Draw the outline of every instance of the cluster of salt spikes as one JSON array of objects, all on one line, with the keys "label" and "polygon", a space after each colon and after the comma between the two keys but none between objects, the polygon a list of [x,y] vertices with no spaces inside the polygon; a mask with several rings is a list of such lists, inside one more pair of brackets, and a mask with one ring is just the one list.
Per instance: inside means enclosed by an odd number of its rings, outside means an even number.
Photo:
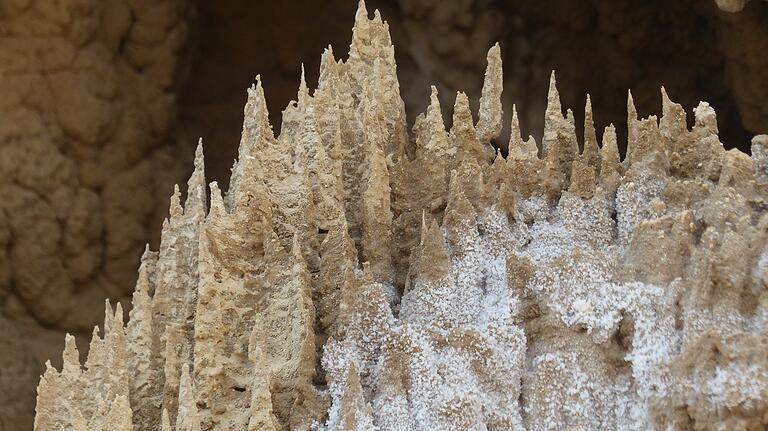
[{"label": "cluster of salt spikes", "polygon": [[613,126],[606,127],[599,147],[587,97],[583,150],[579,151],[573,112],[563,115],[553,73],[550,85],[541,157],[533,137],[523,142],[514,106],[507,159],[490,147],[502,127],[502,71],[499,45],[490,48],[477,124],[464,93],[457,94],[451,131],[446,131],[435,87],[427,111],[417,118],[409,140],[388,27],[377,12],[371,21],[362,1],[357,12],[348,62],[336,61],[330,48],[322,56],[318,89],[311,96],[302,76],[297,99],[284,110],[280,137],[273,137],[260,80],[249,89],[239,154],[226,196],[211,182],[208,211],[201,144],[183,208],[176,189],[158,252],[144,252],[128,324],[107,304],[103,340],[95,330],[86,363],[81,366],[72,337],[67,336],[61,373],[49,365],[39,384],[35,430],[239,430],[566,429],[739,428],[762,423],[768,410],[768,293],[768,216],[768,138],[755,137],[752,158],[735,150],[725,151],[718,139],[714,111],[704,102],[695,109],[696,124],[689,132],[684,111],[662,91],[663,118],[638,119],[630,94],[628,101],[628,154],[621,162]]}]

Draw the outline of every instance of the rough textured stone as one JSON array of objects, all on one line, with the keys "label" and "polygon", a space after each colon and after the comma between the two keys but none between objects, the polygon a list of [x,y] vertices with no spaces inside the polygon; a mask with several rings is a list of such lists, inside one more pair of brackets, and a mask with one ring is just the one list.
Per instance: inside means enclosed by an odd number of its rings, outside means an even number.
[{"label": "rough textured stone", "polygon": [[[44,371],[38,365],[60,348],[60,340],[65,331],[86,335],[100,319],[99,305],[105,296],[125,299],[130,293],[142,245],[156,232],[162,213],[154,210],[165,198],[165,190],[182,176],[187,145],[180,146],[167,137],[176,108],[174,86],[178,83],[188,27],[188,4],[181,0],[149,2],[136,0],[14,1],[0,3],[0,196],[0,318],[3,322],[0,343],[4,361],[15,355],[19,360],[6,370],[17,377],[4,377],[0,389],[14,397],[0,404],[0,429],[29,429],[32,422],[33,393],[14,389],[16,380]],[[122,399],[114,412],[126,410]]]},{"label": "rough textured stone", "polygon": [[280,136],[274,137],[260,78],[248,91],[239,152],[225,196],[214,181],[206,197],[201,145],[183,207],[178,191],[173,194],[158,253],[145,250],[128,325],[123,324],[121,306],[107,304],[102,339],[95,330],[86,362],[81,366],[73,337],[67,336],[61,372],[49,365],[38,386],[36,430],[102,429],[181,430],[286,429],[350,430],[369,429],[758,429],[768,425],[768,247],[768,153],[765,135],[752,139],[752,156],[722,148],[714,110],[704,101],[694,110],[694,127],[687,127],[685,111],[661,90],[662,117],[639,118],[631,93],[627,100],[627,156],[620,160],[614,127],[608,127],[598,148],[589,99],[585,108],[585,142],[579,146],[573,111],[563,112],[554,74],[550,78],[541,155],[534,139],[521,140],[517,115],[513,113],[510,155],[505,160],[490,144],[500,131],[502,70],[498,45],[490,49],[477,122],[465,94],[457,93],[450,133],[445,128],[435,87],[426,113],[418,116],[409,139],[388,26],[377,11],[371,20],[362,1],[356,15],[349,60],[337,62],[329,50],[323,55],[318,89],[311,95],[302,77],[296,101],[285,108]]}]

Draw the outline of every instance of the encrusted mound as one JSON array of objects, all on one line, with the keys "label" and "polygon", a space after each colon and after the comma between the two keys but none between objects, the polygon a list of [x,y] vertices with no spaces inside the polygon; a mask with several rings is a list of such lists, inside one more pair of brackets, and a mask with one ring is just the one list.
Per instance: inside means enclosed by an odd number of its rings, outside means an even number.
[{"label": "encrusted mound", "polygon": [[688,131],[685,111],[662,92],[663,117],[638,119],[630,96],[628,100],[628,156],[621,162],[613,126],[607,127],[598,145],[587,98],[583,148],[580,152],[571,110],[564,117],[552,74],[541,154],[533,138],[522,141],[516,113],[506,160],[489,145],[502,128],[500,47],[490,48],[477,123],[464,93],[457,94],[451,130],[446,132],[435,88],[427,112],[418,117],[409,139],[388,27],[377,12],[371,21],[361,1],[348,61],[336,61],[329,49],[322,56],[319,86],[311,97],[302,77],[297,100],[285,108],[280,137],[273,137],[260,80],[249,89],[240,150],[225,197],[214,182],[206,195],[201,144],[183,207],[178,189],[173,194],[159,252],[145,251],[127,326],[120,305],[107,307],[102,339],[96,328],[85,365],[80,364],[73,337],[67,337],[62,372],[49,366],[39,386],[35,430],[237,430],[316,429],[320,430],[709,429],[756,429],[768,422],[768,135],[754,138],[751,157],[737,151],[725,151],[718,138],[714,110],[703,101],[695,110],[695,125]]}]

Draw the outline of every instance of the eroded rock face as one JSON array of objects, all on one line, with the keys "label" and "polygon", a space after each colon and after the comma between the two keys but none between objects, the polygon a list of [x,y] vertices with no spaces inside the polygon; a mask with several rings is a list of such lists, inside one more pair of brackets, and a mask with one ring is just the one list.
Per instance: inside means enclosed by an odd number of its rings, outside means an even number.
[{"label": "eroded rock face", "polygon": [[178,181],[185,153],[166,137],[176,104],[173,88],[178,76],[177,66],[187,33],[186,2],[178,0],[146,1],[120,0],[35,1],[13,0],[0,3],[0,188],[0,308],[0,356],[4,362],[14,355],[13,366],[4,368],[1,389],[14,397],[0,404],[0,429],[29,429],[35,395],[11,382],[39,372],[30,357],[47,358],[58,348],[51,341],[62,337],[63,329],[84,334],[101,319],[94,311],[105,296],[128,297],[140,249],[160,219],[155,209],[163,199],[154,191]]},{"label": "eroded rock face", "polygon": [[319,86],[311,95],[302,78],[296,100],[286,107],[279,137],[273,135],[260,79],[248,92],[239,153],[226,195],[214,181],[206,194],[202,149],[199,145],[185,203],[174,192],[158,252],[145,250],[128,323],[107,303],[103,337],[94,332],[86,363],[81,365],[73,339],[67,336],[62,372],[49,365],[39,384],[35,430],[170,430],[297,429],[340,430],[377,429],[752,429],[768,425],[768,212],[768,136],[754,137],[751,156],[721,146],[714,109],[703,101],[694,111],[695,125],[689,130],[684,109],[661,91],[662,116],[639,119],[630,93],[627,104],[629,130],[626,159],[620,160],[614,127],[607,127],[599,147],[587,99],[583,143],[579,145],[573,111],[563,112],[553,73],[550,81],[541,151],[532,137],[523,141],[516,113],[512,115],[509,157],[505,159],[489,145],[502,130],[502,73],[499,46],[490,49],[477,122],[465,93],[456,94],[452,126],[446,131],[436,88],[426,113],[417,116],[410,139],[387,24],[376,12],[372,20],[360,2],[348,61],[337,61],[329,49],[322,55]]}]

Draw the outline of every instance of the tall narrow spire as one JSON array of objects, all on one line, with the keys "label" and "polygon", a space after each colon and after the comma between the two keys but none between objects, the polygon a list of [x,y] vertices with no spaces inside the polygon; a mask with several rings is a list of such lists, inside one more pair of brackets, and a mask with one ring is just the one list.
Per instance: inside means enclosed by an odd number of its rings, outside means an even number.
[{"label": "tall narrow spire", "polygon": [[371,263],[377,282],[391,283],[394,277],[392,266],[392,249],[393,245],[392,232],[391,189],[386,159],[381,149],[376,145],[370,145],[368,162],[369,168],[366,188],[363,194],[362,217],[362,248],[363,260]]},{"label": "tall narrow spire", "polygon": [[301,72],[300,83],[297,96],[297,102],[299,109],[304,110],[308,109],[309,98],[310,100],[309,91],[306,82],[305,76],[305,72],[304,63],[301,63]]},{"label": "tall narrow spire", "polygon": [[547,100],[547,104],[544,123],[544,132],[542,144],[542,155],[545,156],[556,143],[558,138],[557,132],[564,120],[559,94],[556,85],[555,71],[551,71]]},{"label": "tall narrow spire", "polygon": [[479,118],[476,126],[478,138],[482,144],[488,143],[493,139],[499,137],[502,127],[502,123],[503,117],[501,96],[503,89],[503,78],[501,54],[499,44],[497,43],[488,51],[487,58],[487,65],[480,103],[479,112]]},{"label": "tall narrow spire", "polygon": [[614,196],[621,180],[621,176],[624,170],[620,161],[620,157],[618,149],[616,131],[614,126],[611,124],[605,128],[602,139],[601,160],[599,179],[600,185],[610,199]]},{"label": "tall narrow spire", "polygon": [[[317,88],[320,92],[327,91],[334,91],[336,87],[337,71],[337,64],[333,53],[333,49],[331,45],[328,45],[325,49],[321,56],[321,60],[319,70],[318,84]],[[314,94],[317,96],[317,92]]]},{"label": "tall narrow spire", "polygon": [[237,208],[244,204],[253,200],[253,196],[260,187],[262,182],[263,168],[262,160],[264,149],[276,143],[270,122],[260,75],[257,75],[255,84],[248,89],[248,96],[244,111],[243,127],[238,154],[238,159],[233,168],[227,200],[229,208]]},{"label": "tall narrow spire", "polygon": [[194,170],[187,183],[187,198],[185,202],[184,209],[184,215],[196,217],[201,221],[205,217],[206,209],[206,185],[203,146],[203,141],[200,137],[195,153],[194,166]]},{"label": "tall narrow spire", "polygon": [[484,147],[487,147],[490,151],[490,146],[484,146],[479,140],[475,129],[467,95],[463,92],[458,92],[456,97],[453,115],[453,124],[450,132],[450,136],[453,141],[453,145],[457,148],[457,153],[458,161],[465,160],[473,160],[479,163],[492,160],[493,154],[486,154]]},{"label": "tall narrow spire", "polygon": [[522,147],[523,142],[521,130],[518,115],[516,108],[516,104],[513,104],[512,109],[512,115],[510,127],[510,137],[508,145],[508,149],[511,154],[513,148],[518,149],[516,148]]},{"label": "tall narrow spire", "polygon": [[632,95],[631,90],[628,90],[627,103],[627,124],[628,134],[625,163],[630,163],[633,149],[637,144],[636,132],[638,119],[637,112]]},{"label": "tall narrow spire", "polygon": [[425,119],[427,132],[423,138],[426,141],[424,151],[428,152],[435,155],[435,157],[449,157],[454,155],[456,150],[449,142],[449,137],[444,124],[437,88],[431,85],[430,103],[427,110]]},{"label": "tall narrow spire", "polygon": [[210,210],[210,216],[215,217],[222,216],[227,213],[221,191],[218,185],[218,181],[214,181],[209,184],[210,192],[211,207]]},{"label": "tall narrow spire", "polygon": [[587,164],[595,169],[599,169],[600,165],[600,157],[596,134],[593,117],[592,105],[590,95],[587,94],[585,107],[584,128],[584,143],[582,153]]},{"label": "tall narrow spire", "polygon": [[73,375],[79,373],[81,369],[79,354],[75,341],[75,337],[67,333],[65,336],[65,346],[62,357],[63,357],[63,364],[62,373],[64,374]]},{"label": "tall narrow spire", "polygon": [[150,252],[148,244],[141,259],[138,278],[133,296],[132,305],[126,330],[128,353],[128,369],[130,376],[130,398],[131,404],[135,409],[134,422],[140,429],[149,429],[156,427],[157,413],[153,402],[157,397],[161,389],[158,381],[155,352],[155,336],[152,324],[153,317],[150,291],[154,289],[155,272],[157,263],[157,253]]},{"label": "tall narrow spire", "polygon": [[686,113],[681,105],[673,102],[669,97],[664,87],[661,87],[662,111],[663,114],[659,124],[661,135],[669,139],[680,139],[687,134]]},{"label": "tall narrow spire", "polygon": [[364,0],[359,0],[357,10],[355,16],[355,23],[353,29],[352,39],[350,47],[350,60],[362,57],[362,48],[370,42],[371,36],[371,25],[367,8]]},{"label": "tall narrow spire", "polygon": [[174,184],[174,191],[170,199],[170,205],[169,212],[171,221],[178,220],[183,214],[183,209],[180,202],[181,193],[178,184]]}]

